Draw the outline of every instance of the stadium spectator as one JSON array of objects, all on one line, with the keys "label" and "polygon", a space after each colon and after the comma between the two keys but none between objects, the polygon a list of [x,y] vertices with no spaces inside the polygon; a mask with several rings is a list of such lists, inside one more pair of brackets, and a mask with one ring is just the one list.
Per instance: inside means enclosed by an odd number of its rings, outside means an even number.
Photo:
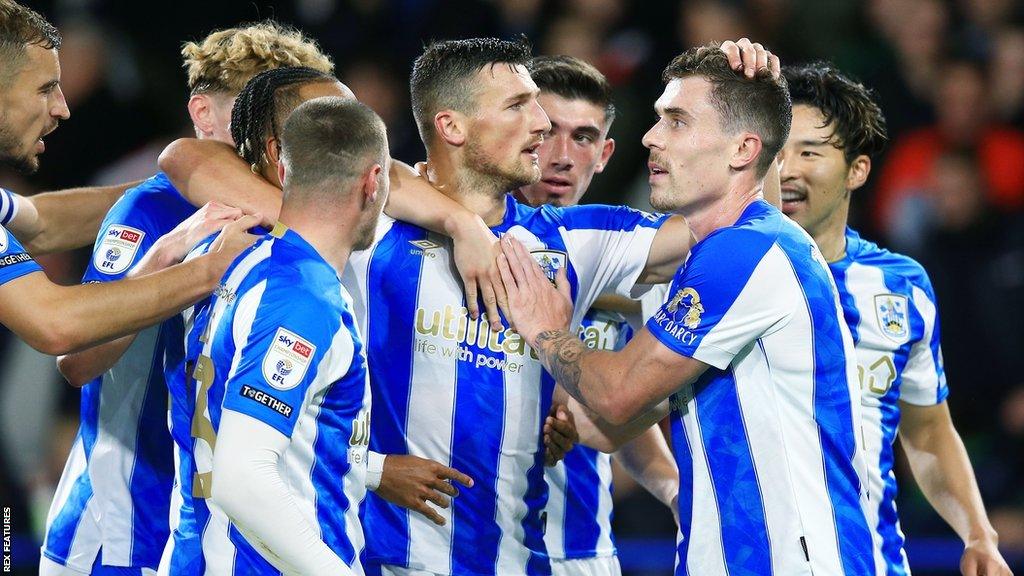
[{"label": "stadium spectator", "polygon": [[1024,205],[1024,133],[990,121],[989,85],[983,68],[977,63],[965,60],[954,60],[944,64],[936,92],[938,118],[936,124],[910,132],[894,141],[878,184],[875,211],[876,224],[890,236],[894,235],[906,216],[905,211],[907,198],[917,196],[929,201],[935,200],[928,193],[928,179],[936,160],[944,151],[957,148],[972,148],[976,157],[989,202],[997,210],[1011,213]]}]

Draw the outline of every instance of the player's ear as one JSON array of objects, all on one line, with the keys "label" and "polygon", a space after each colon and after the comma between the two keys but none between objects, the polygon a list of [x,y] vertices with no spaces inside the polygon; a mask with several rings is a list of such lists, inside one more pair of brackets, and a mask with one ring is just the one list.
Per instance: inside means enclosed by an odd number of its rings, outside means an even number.
[{"label": "player's ear", "polygon": [[382,192],[380,184],[383,171],[382,166],[378,163],[374,163],[364,174],[361,180],[363,196],[363,208],[369,205],[377,204],[378,199],[378,194]]},{"label": "player's ear", "polygon": [[265,141],[264,154],[270,164],[280,164],[280,157],[281,145],[279,140],[275,137],[271,136]]},{"label": "player's ear", "polygon": [[434,129],[440,139],[447,144],[454,146],[460,146],[464,144],[466,140],[465,127],[465,117],[458,112],[450,110],[442,110],[435,115],[434,120]]},{"label": "player's ear", "polygon": [[284,162],[277,162],[277,174],[279,182],[283,185],[285,181],[286,173],[286,168]]},{"label": "player's ear", "polygon": [[871,168],[871,159],[866,155],[860,155],[852,161],[848,170],[846,185],[847,190],[852,191],[857,189],[864,185],[869,175]]},{"label": "player's ear", "polygon": [[730,168],[737,170],[741,170],[753,166],[763,149],[763,145],[759,137],[751,133],[743,133],[737,140],[737,144],[730,162]]},{"label": "player's ear", "polygon": [[188,112],[197,132],[197,136],[204,137],[211,137],[214,132],[214,126],[216,122],[216,116],[211,98],[206,94],[194,94],[189,99],[187,106]]},{"label": "player's ear", "polygon": [[595,168],[595,173],[602,173],[615,150],[615,143],[614,139],[606,138],[602,149],[600,158]]}]

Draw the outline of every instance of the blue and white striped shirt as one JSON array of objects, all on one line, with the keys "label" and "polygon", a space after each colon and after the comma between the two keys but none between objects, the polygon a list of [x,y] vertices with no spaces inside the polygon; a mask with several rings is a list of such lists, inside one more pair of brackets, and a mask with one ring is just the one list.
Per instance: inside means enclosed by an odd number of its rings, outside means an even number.
[{"label": "blue and white striped shirt", "polygon": [[15,237],[2,226],[0,226],[0,285],[34,272],[42,271],[41,267],[31,258]]},{"label": "blue and white striped shirt", "polygon": [[846,229],[846,257],[830,266],[838,287],[845,316],[855,344],[861,399],[867,470],[868,504],[866,510],[875,541],[875,574],[882,576],[910,574],[903,546],[904,539],[898,520],[895,502],[897,489],[895,476],[893,447],[900,418],[900,401],[923,406],[940,404],[948,395],[940,348],[940,333],[934,293],[928,275],[917,262],[903,255],[895,254],[861,238],[854,230]]},{"label": "blue and white striped shirt", "polygon": [[680,476],[680,536],[676,574],[737,575],[841,574],[859,576],[872,572],[871,537],[863,509],[860,477],[864,460],[854,435],[860,416],[852,338],[843,320],[836,287],[821,254],[805,232],[764,201],[757,201],[746,209],[735,225],[715,231],[696,244],[672,284],[669,300],[645,326],[673,351],[711,365],[699,379],[671,396],[672,439]]},{"label": "blue and white striped shirt", "polygon": [[[576,445],[556,466],[545,468],[545,478],[549,487],[549,500],[545,509],[546,521],[545,543],[551,559],[576,559],[613,556],[616,552],[611,526],[613,508],[611,456],[583,445]],[[619,350],[632,336],[632,329],[621,314],[591,308],[579,327],[579,336],[589,348],[600,350]]]},{"label": "blue and white striped shirt", "polygon": [[[544,545],[542,511],[546,502],[541,424],[550,406],[554,383],[523,339],[510,329],[492,334],[485,319],[473,320],[467,315],[461,283],[452,264],[450,241],[423,229],[382,217],[373,247],[353,255],[342,279],[354,297],[356,315],[364,325],[371,381],[374,388],[371,450],[387,454],[413,454],[459,469],[474,479],[474,488],[463,488],[449,509],[437,511],[447,522],[440,527],[419,515],[397,507],[372,494],[367,497],[363,516],[367,539],[367,563],[402,566],[442,574],[549,574],[550,568]],[[492,229],[497,235],[511,234],[522,241],[549,274],[566,266],[576,309],[573,324],[577,326],[595,298],[604,291],[627,292],[644,267],[654,234],[663,220],[631,209],[588,206],[568,208],[530,208],[507,196],[504,221]]]},{"label": "blue and white striped shirt", "polygon": [[[173,477],[172,445],[167,426],[167,392],[164,381],[164,362],[181,358],[183,329],[180,317],[174,317],[161,324],[141,331],[120,359],[109,371],[82,388],[80,429],[49,512],[42,553],[52,561],[88,573],[102,548],[102,564],[108,566],[156,568],[169,533],[168,516]],[[101,227],[83,282],[108,282],[123,279],[151,248],[155,241],[193,214],[197,210],[182,197],[162,172],[131,189],[110,209]]]},{"label": "blue and white striped shirt", "polygon": [[278,574],[280,570],[258,551],[264,548],[257,542],[249,542],[209,498],[215,440],[223,410],[235,410],[262,421],[292,439],[278,466],[301,509],[319,529],[321,539],[358,574],[362,573],[359,556],[364,546],[358,508],[365,494],[366,451],[369,440],[370,391],[363,351],[346,294],[333,268],[299,235],[280,224],[231,265],[221,287],[190,329],[189,341],[201,343],[194,370],[195,403],[191,417],[192,443],[187,451],[192,463],[192,491],[183,494],[182,523],[194,527],[186,536],[193,541],[174,540],[163,565],[170,574]]}]

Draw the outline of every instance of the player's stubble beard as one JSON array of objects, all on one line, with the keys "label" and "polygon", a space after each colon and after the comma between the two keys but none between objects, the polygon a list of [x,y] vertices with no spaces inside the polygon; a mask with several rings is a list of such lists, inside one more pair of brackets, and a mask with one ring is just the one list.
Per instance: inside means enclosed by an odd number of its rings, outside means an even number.
[{"label": "player's stubble beard", "polygon": [[[11,167],[20,173],[28,175],[36,173],[39,168],[39,160],[34,150],[20,156],[16,152],[22,143],[17,134],[12,133],[8,125],[6,114],[0,113],[0,163]],[[36,142],[32,142],[33,150]]]},{"label": "player's stubble beard", "polygon": [[541,172],[539,166],[531,163],[525,164],[520,161],[510,168],[502,167],[485,153],[473,140],[466,142],[466,168],[495,191],[503,195],[508,192],[535,183],[540,180]]}]

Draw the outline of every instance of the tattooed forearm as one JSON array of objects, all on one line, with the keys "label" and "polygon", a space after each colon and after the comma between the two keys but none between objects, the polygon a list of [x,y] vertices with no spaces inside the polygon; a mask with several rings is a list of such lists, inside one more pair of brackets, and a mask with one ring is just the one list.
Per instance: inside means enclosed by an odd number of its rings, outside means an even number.
[{"label": "tattooed forearm", "polygon": [[564,330],[551,330],[540,333],[537,337],[537,344],[536,349],[542,362],[548,369],[560,385],[573,397],[582,403],[587,404],[580,389],[580,382],[582,371],[581,363],[584,356],[592,352],[578,337]]}]

